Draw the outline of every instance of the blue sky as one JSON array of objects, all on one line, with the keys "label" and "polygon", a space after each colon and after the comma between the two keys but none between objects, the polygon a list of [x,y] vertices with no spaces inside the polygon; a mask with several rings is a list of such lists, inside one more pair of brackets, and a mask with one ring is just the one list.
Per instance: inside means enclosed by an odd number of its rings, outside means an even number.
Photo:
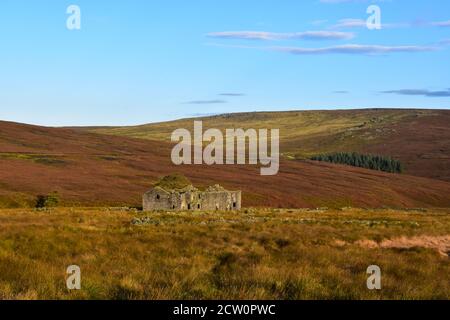
[{"label": "blue sky", "polygon": [[[0,8],[0,119],[45,125],[131,125],[199,115],[243,111],[385,107],[450,108],[450,2],[445,0],[412,1],[400,0],[371,1],[359,0],[195,0],[109,1],[1,0]],[[383,30],[369,30],[363,25],[368,16],[366,8],[375,3],[381,8]],[[81,8],[81,30],[68,30],[66,9],[73,3]]]}]

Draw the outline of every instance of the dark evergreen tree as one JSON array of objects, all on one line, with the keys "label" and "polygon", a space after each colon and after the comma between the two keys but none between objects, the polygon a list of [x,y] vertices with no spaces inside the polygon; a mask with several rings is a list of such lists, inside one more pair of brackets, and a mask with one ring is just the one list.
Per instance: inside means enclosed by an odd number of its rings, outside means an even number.
[{"label": "dark evergreen tree", "polygon": [[383,171],[393,173],[402,173],[403,169],[402,164],[397,160],[393,159],[389,157],[385,157],[378,155],[369,155],[359,154],[355,152],[350,153],[338,152],[340,153],[321,154],[311,157],[311,160],[350,165],[352,166],[365,168],[375,170]]}]

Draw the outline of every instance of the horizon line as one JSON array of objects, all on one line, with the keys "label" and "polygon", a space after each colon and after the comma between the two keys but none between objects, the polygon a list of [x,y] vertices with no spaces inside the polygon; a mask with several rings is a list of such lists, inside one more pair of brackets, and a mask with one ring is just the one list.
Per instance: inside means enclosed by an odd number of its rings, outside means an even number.
[{"label": "horizon line", "polygon": [[150,121],[142,123],[129,124],[125,125],[70,125],[55,125],[18,121],[16,120],[0,119],[0,122],[7,122],[28,125],[52,128],[68,128],[66,129],[89,128],[97,129],[104,128],[129,127],[137,127],[141,126],[174,122],[184,120],[206,119],[211,118],[228,115],[250,114],[255,113],[278,113],[301,112],[322,112],[327,111],[331,112],[352,111],[386,110],[434,111],[450,111],[450,108],[437,108],[415,107],[371,107],[349,108],[328,108],[315,109],[295,109],[273,110],[236,111],[232,112],[222,112],[216,113],[191,115],[187,114],[187,115],[161,121]]}]

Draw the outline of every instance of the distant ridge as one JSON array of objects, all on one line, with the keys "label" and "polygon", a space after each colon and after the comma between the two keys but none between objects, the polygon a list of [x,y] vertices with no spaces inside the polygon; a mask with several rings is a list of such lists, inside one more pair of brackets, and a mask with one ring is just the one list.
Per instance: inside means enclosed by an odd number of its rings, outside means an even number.
[{"label": "distant ridge", "polygon": [[281,150],[286,159],[304,159],[321,153],[344,152],[354,152],[374,154],[393,157],[404,164],[406,173],[418,176],[450,181],[450,110],[416,109],[389,109],[374,108],[370,109],[342,110],[251,112],[235,113],[196,118],[191,118],[151,124],[127,127],[89,128],[79,129],[98,133],[137,138],[164,141],[168,142],[172,131],[178,128],[191,128],[194,120],[202,120],[205,129],[210,128],[217,128],[221,129],[238,127],[249,128],[279,128],[281,136]]}]

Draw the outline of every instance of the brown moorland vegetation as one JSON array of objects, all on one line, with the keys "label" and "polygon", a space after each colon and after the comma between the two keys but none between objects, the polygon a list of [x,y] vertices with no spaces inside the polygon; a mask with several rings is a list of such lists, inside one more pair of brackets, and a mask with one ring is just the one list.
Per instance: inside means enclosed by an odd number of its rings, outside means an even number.
[{"label": "brown moorland vegetation", "polygon": [[[134,210],[65,208],[45,210],[16,209],[0,210],[0,299],[450,299],[450,266],[449,262],[450,210],[364,210],[360,209],[322,210],[249,209],[239,213],[210,212],[190,213],[140,213]],[[68,291],[65,284],[66,268],[73,263],[81,267],[81,290]],[[382,290],[369,291],[366,286],[367,267],[374,264],[380,266],[382,273]]]},{"label": "brown moorland vegetation", "polygon": [[127,127],[86,128],[91,131],[100,133],[164,141],[169,141],[171,132],[178,128],[192,128],[193,120],[202,120],[205,129],[210,128],[232,128],[237,125],[246,129],[251,128],[279,128],[281,137],[281,150],[286,158],[304,159],[318,154],[340,152],[360,152],[393,157],[403,163],[407,174],[418,176],[450,181],[450,110],[392,109],[362,109],[359,110],[309,111],[265,112],[228,114],[144,125]]},{"label": "brown moorland vegetation", "polygon": [[174,166],[170,159],[171,144],[165,142],[99,134],[70,129],[41,127],[0,121],[0,207],[15,207],[32,206],[37,195],[58,191],[63,205],[103,206],[140,206],[142,194],[162,176],[176,172],[183,174],[200,187],[219,183],[230,189],[243,189],[243,206],[295,207],[329,207],[334,208],[350,206],[363,207],[450,207],[450,182],[405,175],[391,174],[347,166],[309,161],[298,161],[282,160],[279,174],[271,177],[261,177],[258,168],[251,166]]}]

